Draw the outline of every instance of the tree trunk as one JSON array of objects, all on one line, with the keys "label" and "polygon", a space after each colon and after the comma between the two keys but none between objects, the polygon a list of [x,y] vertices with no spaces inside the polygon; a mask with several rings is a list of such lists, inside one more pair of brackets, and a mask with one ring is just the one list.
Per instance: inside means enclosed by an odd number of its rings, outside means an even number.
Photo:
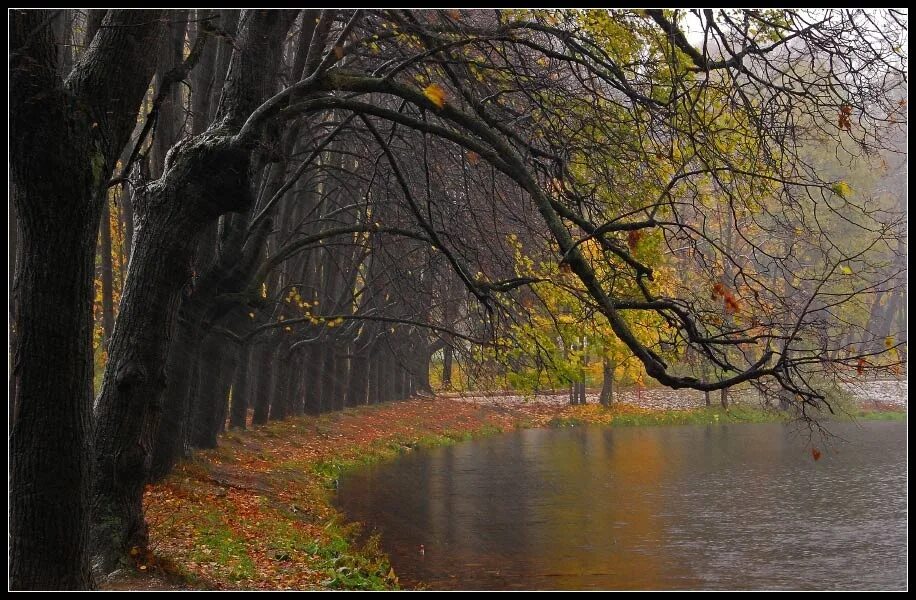
[{"label": "tree trunk", "polygon": [[[88,547],[88,493],[90,482],[88,443],[92,396],[92,279],[97,218],[90,207],[91,190],[79,185],[82,173],[66,165],[37,164],[25,168],[13,166],[13,197],[19,216],[21,251],[13,297],[13,313],[18,318],[12,356],[12,414],[10,440],[10,589],[85,589],[91,586]],[[31,130],[32,143],[54,145],[54,139],[39,137]],[[70,165],[79,167],[79,156],[70,156]],[[84,188],[86,193],[80,194],[70,186]],[[56,143],[65,146],[63,138]]]},{"label": "tree trunk", "polygon": [[172,469],[177,461],[184,454],[186,444],[190,439],[189,425],[193,399],[197,399],[199,387],[198,383],[201,348],[204,337],[199,318],[194,312],[195,303],[191,302],[183,305],[179,311],[178,323],[174,339],[170,347],[166,370],[167,380],[162,405],[162,410],[156,430],[150,476],[154,480],[158,480],[166,476]]},{"label": "tree trunk", "polygon": [[377,353],[377,344],[373,344],[369,352],[369,368],[368,395],[367,402],[371,405],[379,404],[381,395],[380,363],[380,359]]},{"label": "tree trunk", "polygon": [[614,399],[614,373],[615,369],[614,362],[610,359],[606,358],[603,360],[602,369],[603,380],[599,400],[600,404],[606,407],[612,406]]},{"label": "tree trunk", "polygon": [[230,428],[245,429],[247,424],[248,401],[250,392],[249,387],[249,380],[248,376],[250,368],[251,352],[251,345],[246,342],[239,344],[238,353],[238,364],[235,379],[232,386],[232,401],[230,419]]},{"label": "tree trunk", "polygon": [[335,354],[334,369],[332,377],[334,392],[336,410],[343,410],[346,405],[347,384],[349,373],[349,360],[347,356],[347,347],[339,345],[335,347]]},{"label": "tree trunk", "polygon": [[282,420],[288,417],[289,413],[287,405],[287,388],[289,384],[289,369],[284,359],[286,354],[286,341],[278,334],[273,356],[273,382],[270,403],[270,409],[269,418],[272,420]]},{"label": "tree trunk", "polygon": [[[169,348],[182,291],[189,281],[191,260],[197,239],[205,225],[225,210],[246,210],[251,201],[248,176],[248,153],[234,148],[224,138],[205,134],[181,146],[162,179],[144,188],[136,197],[136,216],[138,224],[128,276],[123,290],[118,322],[109,347],[109,358],[98,402],[98,423],[95,439],[97,477],[93,499],[95,540],[99,548],[109,547],[101,563],[104,568],[112,567],[117,554],[146,541],[146,531],[142,513],[142,491],[149,468],[151,447],[158,423]],[[214,170],[212,164],[221,164],[224,169]]]},{"label": "tree trunk", "polygon": [[59,55],[45,11],[15,10],[10,12],[10,194],[18,215],[20,258],[12,300],[17,332],[12,350],[12,413],[10,437],[9,582],[11,589],[84,589],[91,586],[88,547],[89,440],[92,402],[92,309],[95,248],[102,205],[101,192],[136,120],[136,112],[153,67],[137,49],[155,35],[158,28],[158,11],[109,11],[108,26],[88,49],[64,83],[57,75]]},{"label": "tree trunk", "polygon": [[211,334],[204,340],[199,366],[197,396],[192,399],[191,446],[195,448],[216,448],[216,440],[219,429],[219,416],[227,399],[224,393],[224,370],[227,366],[228,355],[233,350],[225,348],[225,340],[216,334]]},{"label": "tree trunk", "polygon": [[453,355],[453,349],[451,345],[446,345],[443,351],[443,364],[442,387],[447,390],[452,388]]},{"label": "tree trunk", "polygon": [[[349,376],[349,383],[347,395],[347,406],[353,407],[363,405],[367,403],[368,389],[369,365],[369,359],[367,351],[361,349],[351,360],[351,364]],[[358,346],[359,342],[353,345]]]},{"label": "tree trunk", "polygon": [[255,388],[257,392],[254,399],[254,404],[253,425],[262,425],[267,423],[269,415],[270,397],[272,389],[274,364],[272,360],[273,350],[269,341],[261,342],[257,347],[257,355],[256,364],[261,365],[257,372],[257,384]]},{"label": "tree trunk", "polygon": [[305,413],[312,415],[316,415],[322,412],[321,396],[319,383],[321,378],[322,357],[320,348],[311,345],[304,350],[306,366],[306,373],[305,375],[306,383],[304,394]]},{"label": "tree trunk", "polygon": [[323,411],[330,411],[337,410],[337,399],[335,396],[335,388],[333,380],[335,360],[336,359],[334,348],[329,344],[325,344],[322,359],[323,361],[320,376],[320,382],[322,405]]},{"label": "tree trunk", "polygon": [[100,226],[101,289],[103,335],[102,348],[106,348],[114,327],[113,284],[112,251],[110,219],[110,203],[106,197],[103,202],[103,207]]}]

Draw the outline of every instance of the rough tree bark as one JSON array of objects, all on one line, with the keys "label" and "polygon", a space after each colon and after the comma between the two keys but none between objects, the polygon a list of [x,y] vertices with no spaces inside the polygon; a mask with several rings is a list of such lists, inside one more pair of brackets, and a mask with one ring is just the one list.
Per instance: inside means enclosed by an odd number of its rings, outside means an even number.
[{"label": "rough tree bark", "polygon": [[253,202],[250,171],[255,145],[236,143],[235,135],[250,114],[270,92],[274,81],[272,70],[279,61],[278,51],[291,15],[281,11],[251,11],[236,37],[235,50],[215,124],[203,134],[180,142],[169,154],[162,177],[140,188],[135,199],[135,218],[138,225],[129,271],[122,297],[118,323],[109,348],[110,356],[98,402],[98,424],[95,436],[95,462],[98,474],[93,491],[93,537],[102,570],[112,568],[118,556],[132,546],[146,544],[146,529],[142,512],[142,493],[149,466],[153,433],[158,422],[168,351],[181,294],[191,277],[190,266],[196,242],[203,229],[225,212],[246,212]]},{"label": "rough tree bark", "polygon": [[102,316],[103,334],[102,347],[105,348],[110,339],[114,326],[113,284],[112,249],[110,218],[110,203],[106,197],[103,201],[103,207],[100,225],[100,258],[101,268]]},{"label": "rough tree bark", "polygon": [[266,424],[269,416],[270,397],[273,380],[273,346],[267,339],[256,345],[256,362],[260,367],[257,371],[257,384],[253,387],[256,391],[254,402],[253,425],[261,425]]},{"label": "rough tree bark", "polygon": [[599,398],[599,403],[608,408],[614,401],[614,390],[613,392],[615,364],[610,358],[604,358],[602,365],[603,382]]},{"label": "rough tree bark", "polygon": [[91,586],[88,547],[89,440],[92,400],[92,294],[95,250],[105,185],[135,123],[138,108],[154,68],[146,50],[157,36],[159,11],[109,11],[104,25],[64,82],[57,75],[59,56],[46,12],[23,10],[10,12],[10,171],[11,197],[17,211],[21,250],[13,299],[13,313],[18,319],[12,366],[13,389],[10,452],[10,586],[14,589],[82,589]]},{"label": "rough tree bark", "polygon": [[230,416],[230,428],[245,429],[246,425],[250,391],[249,386],[249,377],[251,354],[251,344],[244,342],[239,345],[238,352],[238,364],[235,379],[232,386],[232,400]]}]

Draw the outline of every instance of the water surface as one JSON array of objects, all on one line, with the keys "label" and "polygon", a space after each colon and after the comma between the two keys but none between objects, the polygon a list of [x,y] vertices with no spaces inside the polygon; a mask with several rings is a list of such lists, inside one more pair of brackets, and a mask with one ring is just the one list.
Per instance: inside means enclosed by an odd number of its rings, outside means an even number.
[{"label": "water surface", "polygon": [[[450,589],[903,589],[906,581],[906,424],[897,422],[830,425],[837,438],[828,443],[781,424],[524,430],[453,446],[414,452],[392,463],[372,467],[342,480],[337,501],[346,514],[378,531],[402,583]],[[812,460],[812,445],[822,453],[820,461]]]}]

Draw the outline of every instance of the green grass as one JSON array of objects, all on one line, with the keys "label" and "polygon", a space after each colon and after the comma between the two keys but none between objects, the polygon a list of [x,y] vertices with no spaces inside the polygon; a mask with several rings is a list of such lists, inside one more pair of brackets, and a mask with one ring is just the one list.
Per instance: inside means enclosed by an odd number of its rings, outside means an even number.
[{"label": "green grass", "polygon": [[430,433],[412,437],[407,437],[376,443],[361,450],[358,455],[347,457],[337,457],[316,463],[311,468],[312,472],[324,482],[326,488],[335,489],[340,477],[346,474],[377,463],[391,460],[410,451],[422,448],[431,448],[451,445],[456,443],[493,435],[503,432],[501,428],[494,425],[486,424],[477,429],[468,431],[447,431],[441,434]]},{"label": "green grass", "polygon": [[623,426],[678,425],[699,425],[725,423],[756,423],[784,421],[789,420],[789,416],[774,410],[768,410],[754,407],[737,406],[727,409],[716,407],[702,408],[691,410],[670,410],[644,414],[624,414],[614,420],[613,424]]},{"label": "green grass", "polygon": [[[672,425],[700,425],[726,423],[752,423],[777,422],[790,420],[790,416],[782,412],[753,407],[735,406],[728,409],[717,407],[701,408],[686,410],[670,410],[634,413],[626,413],[614,414],[609,426],[649,426]],[[572,427],[590,424],[590,420],[577,417],[556,417],[547,424],[552,427]]]},{"label": "green grass", "polygon": [[229,579],[237,581],[252,578],[255,574],[255,566],[248,554],[244,545],[238,541],[218,513],[209,512],[205,515],[204,526],[200,533],[199,542],[191,556],[192,560],[199,562],[213,562],[221,566],[226,572]]},{"label": "green grass", "polygon": [[902,411],[863,410],[860,410],[852,417],[856,420],[883,421],[898,421],[902,422],[907,420],[907,413]]},{"label": "green grass", "polygon": [[[614,414],[609,426],[650,426],[673,425],[700,425],[734,423],[752,423],[787,422],[794,419],[794,413],[763,408],[738,405],[725,409],[718,407],[701,408],[685,410],[670,410],[639,413],[628,413]],[[871,420],[890,421],[906,421],[906,413],[901,411],[862,410],[858,409],[853,412],[837,411],[836,415],[826,414],[817,415],[817,419],[828,421]],[[571,417],[554,417],[547,425],[558,428],[582,426],[592,424],[608,424],[601,422],[593,422],[587,418]]]},{"label": "green grass", "polygon": [[328,578],[322,583],[329,588],[355,590],[381,590],[398,589],[397,578],[380,547],[378,537],[373,535],[360,547],[353,540],[359,539],[359,526],[355,524],[341,525],[335,520],[331,520],[325,527],[330,537],[328,541],[320,542],[313,540],[306,545],[305,551],[317,558]]}]

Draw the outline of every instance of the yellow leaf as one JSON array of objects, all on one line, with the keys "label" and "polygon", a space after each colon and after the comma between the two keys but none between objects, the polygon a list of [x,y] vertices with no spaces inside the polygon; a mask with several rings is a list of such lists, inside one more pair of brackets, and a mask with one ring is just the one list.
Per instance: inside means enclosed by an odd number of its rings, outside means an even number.
[{"label": "yellow leaf", "polygon": [[848,199],[852,194],[852,189],[845,181],[840,181],[833,185],[831,188],[832,191],[839,196],[844,199]]},{"label": "yellow leaf", "polygon": [[445,90],[437,83],[433,83],[425,87],[423,91],[425,97],[438,108],[440,109],[444,108],[446,96]]},{"label": "yellow leaf", "polygon": [[887,336],[884,341],[885,346],[889,349],[893,347],[894,345],[894,337],[892,336]]}]

